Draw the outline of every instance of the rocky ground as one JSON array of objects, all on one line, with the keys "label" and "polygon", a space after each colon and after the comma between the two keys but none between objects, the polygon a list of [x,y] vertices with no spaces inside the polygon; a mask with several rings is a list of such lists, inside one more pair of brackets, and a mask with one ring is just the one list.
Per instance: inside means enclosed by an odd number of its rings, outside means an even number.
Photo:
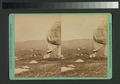
[{"label": "rocky ground", "polygon": [[[39,51],[17,51],[16,50],[17,54],[15,57],[15,77],[107,77],[107,59],[103,58],[89,58],[89,57],[92,52],[91,50],[79,50],[73,49],[75,50],[66,50],[62,51],[62,53],[65,57],[65,59],[48,59],[46,60],[42,58],[44,53],[43,52],[38,50]],[[26,52],[26,54],[23,53]],[[41,52],[43,53],[40,53]]]}]

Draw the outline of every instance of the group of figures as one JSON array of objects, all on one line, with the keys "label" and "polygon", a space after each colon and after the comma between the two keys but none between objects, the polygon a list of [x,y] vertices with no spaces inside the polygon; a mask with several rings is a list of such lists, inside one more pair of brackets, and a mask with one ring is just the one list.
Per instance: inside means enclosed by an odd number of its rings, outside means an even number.
[{"label": "group of figures", "polygon": [[[61,53],[61,24],[60,22],[56,22],[48,32],[47,35],[47,39],[46,37],[48,45],[47,44],[47,49],[46,54],[47,52],[46,56],[45,54],[43,58],[45,59],[52,58],[57,58],[64,59],[64,57]],[[108,45],[107,38],[107,30],[108,32],[107,27],[108,27],[107,24],[103,23],[99,25],[97,29],[96,27],[96,31],[95,29],[93,33],[94,47],[93,54],[90,55],[90,58],[97,57],[102,57],[107,58],[107,43]]]}]

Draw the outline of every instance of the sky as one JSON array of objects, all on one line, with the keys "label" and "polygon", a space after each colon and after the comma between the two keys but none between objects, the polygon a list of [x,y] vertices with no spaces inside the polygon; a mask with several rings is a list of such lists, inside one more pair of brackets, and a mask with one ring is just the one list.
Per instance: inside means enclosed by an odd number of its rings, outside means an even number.
[{"label": "sky", "polygon": [[47,33],[55,22],[61,22],[61,30],[62,40],[66,40],[81,39],[89,39],[93,37],[93,31],[104,21],[106,24],[108,19],[107,15],[101,14],[37,14],[32,15],[28,14],[24,15],[17,14],[19,15],[15,15],[14,23],[15,35],[15,42],[20,42],[30,40],[44,40],[46,39],[46,35]]}]

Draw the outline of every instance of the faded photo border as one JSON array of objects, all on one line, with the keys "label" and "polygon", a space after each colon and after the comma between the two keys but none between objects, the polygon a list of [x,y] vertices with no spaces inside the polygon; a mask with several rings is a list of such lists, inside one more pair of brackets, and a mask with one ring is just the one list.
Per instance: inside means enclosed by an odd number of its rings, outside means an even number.
[{"label": "faded photo border", "polygon": [[[19,15],[17,14],[21,15],[18,13],[11,13],[13,14],[9,14],[9,79],[12,80],[101,80],[105,79],[107,80],[112,78],[112,14],[110,13],[52,13],[52,14],[52,15],[57,14],[62,14],[60,15],[65,14],[78,14],[76,15],[81,14],[93,14],[91,15],[95,14],[93,15],[98,14],[103,14],[108,16],[108,57],[107,61],[108,67],[107,66],[108,71],[107,73],[107,77],[32,77],[28,78],[24,77],[20,78],[16,78],[14,72],[15,65],[14,58],[15,54],[14,43],[15,45],[14,40],[14,19],[15,15]],[[41,15],[40,13],[38,14],[32,14],[28,13],[24,14],[23,12],[23,15]],[[44,13],[47,15],[50,15],[51,13]]]}]

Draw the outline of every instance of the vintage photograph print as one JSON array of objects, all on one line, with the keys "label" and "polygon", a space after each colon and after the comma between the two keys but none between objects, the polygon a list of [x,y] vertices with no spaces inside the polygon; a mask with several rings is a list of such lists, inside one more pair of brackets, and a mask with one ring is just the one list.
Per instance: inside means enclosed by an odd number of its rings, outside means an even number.
[{"label": "vintage photograph print", "polygon": [[112,15],[109,13],[64,13],[54,14],[56,13],[51,14],[47,13],[49,14],[10,14],[9,17],[9,76],[11,80],[33,80],[31,79],[38,80],[57,80],[59,79],[64,80],[68,80],[93,79],[111,79],[112,77]]}]

